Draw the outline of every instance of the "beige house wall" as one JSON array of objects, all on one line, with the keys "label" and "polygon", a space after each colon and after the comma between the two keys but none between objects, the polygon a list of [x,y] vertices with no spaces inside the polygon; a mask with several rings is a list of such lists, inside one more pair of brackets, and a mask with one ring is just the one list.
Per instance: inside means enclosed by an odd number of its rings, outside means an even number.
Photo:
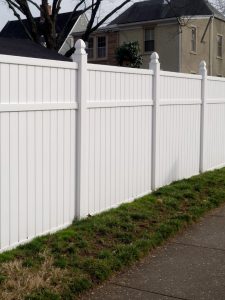
[{"label": "beige house wall", "polygon": [[[203,60],[205,60],[207,64],[208,74],[214,76],[225,76],[225,22],[214,18],[210,22],[210,18],[205,18],[207,19],[190,20],[186,26],[182,28],[181,43],[181,72],[188,73],[198,73],[199,63]],[[196,53],[191,52],[191,29],[194,25],[197,29],[197,49]],[[217,57],[217,35],[219,34],[223,36],[223,52],[222,59]],[[202,42],[202,39],[205,32],[205,36]],[[208,22],[209,24],[208,29],[207,26]]]},{"label": "beige house wall", "polygon": [[157,26],[156,25],[155,32],[155,51],[158,52],[160,60],[161,68],[162,70],[175,72],[179,72],[179,28],[178,24],[165,24]]},{"label": "beige house wall", "polygon": [[136,28],[120,30],[119,33],[119,44],[122,45],[123,43],[132,42],[138,41],[140,48],[141,53],[142,55],[144,51],[143,46],[144,42],[143,29],[142,27],[134,27]]},{"label": "beige house wall", "polygon": [[[217,76],[221,76],[225,77],[225,22],[222,21],[217,19],[214,19],[212,25],[213,36],[212,41],[213,48],[212,65],[212,69],[213,75]],[[223,38],[222,57],[222,59],[217,56],[217,35],[219,34],[223,36]]]},{"label": "beige house wall", "polygon": [[[180,52],[181,56],[180,63],[180,71],[186,73],[191,73],[198,74],[199,69],[199,65],[202,60],[205,60],[208,66],[210,65],[210,38],[211,24],[207,27],[208,21],[209,23],[209,18],[205,18],[207,19],[191,20],[187,21],[186,25],[181,27],[180,42]],[[196,44],[196,52],[191,52],[191,48],[192,28],[195,27],[197,31],[196,30],[197,35]],[[202,38],[205,33],[204,39]]]},{"label": "beige house wall", "polygon": [[171,71],[179,71],[179,57],[177,54],[179,51],[179,43],[178,26],[175,24],[166,24],[168,25],[145,26],[128,29],[121,30],[119,33],[119,43],[121,46],[124,42],[137,41],[139,42],[140,50],[143,57],[143,68],[148,68],[149,66],[150,57],[151,53],[144,51],[144,36],[146,28],[155,28],[155,51],[159,52],[161,67],[161,69]]}]

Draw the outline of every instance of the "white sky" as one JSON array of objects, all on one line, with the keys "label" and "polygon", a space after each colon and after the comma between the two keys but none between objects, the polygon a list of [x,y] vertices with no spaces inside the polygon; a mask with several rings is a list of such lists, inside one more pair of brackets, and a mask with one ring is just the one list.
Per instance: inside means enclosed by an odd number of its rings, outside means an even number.
[{"label": "white sky", "polygon": [[[7,21],[15,19],[15,18],[13,14],[7,6],[4,0],[0,0],[0,30],[4,27],[7,22]],[[66,12],[70,11],[74,8],[75,4],[75,0],[63,0],[62,3],[62,7],[61,12]],[[122,0],[105,0],[104,10],[109,11],[115,6],[115,1],[117,6],[121,1]],[[39,14],[37,10],[33,10],[35,16]],[[36,1],[37,3],[41,1]],[[51,3],[51,1],[48,2]]]}]

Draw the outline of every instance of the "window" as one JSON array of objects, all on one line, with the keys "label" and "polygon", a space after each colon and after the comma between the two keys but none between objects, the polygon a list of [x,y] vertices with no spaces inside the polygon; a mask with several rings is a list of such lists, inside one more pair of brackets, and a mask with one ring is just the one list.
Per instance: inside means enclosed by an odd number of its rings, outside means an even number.
[{"label": "window", "polygon": [[149,52],[154,51],[155,46],[154,37],[154,29],[145,29],[145,37],[144,46],[145,52]]},{"label": "window", "polygon": [[107,41],[108,43],[107,36],[91,36],[86,44],[86,50],[88,55],[88,59],[92,60],[100,60],[104,59],[104,61],[107,57]]},{"label": "window", "polygon": [[88,58],[93,58],[94,56],[94,40],[93,38],[89,38],[87,45],[87,48]]},{"label": "window", "polygon": [[222,51],[223,37],[222,35],[217,35],[217,57],[222,58]]},{"label": "window", "polygon": [[196,47],[197,40],[196,42],[197,38],[197,29],[194,27],[192,27],[191,30],[191,50],[192,52],[196,52],[197,48]]},{"label": "window", "polygon": [[98,58],[102,58],[106,57],[106,37],[104,36],[100,36],[102,37],[98,37],[97,40],[97,56]]}]

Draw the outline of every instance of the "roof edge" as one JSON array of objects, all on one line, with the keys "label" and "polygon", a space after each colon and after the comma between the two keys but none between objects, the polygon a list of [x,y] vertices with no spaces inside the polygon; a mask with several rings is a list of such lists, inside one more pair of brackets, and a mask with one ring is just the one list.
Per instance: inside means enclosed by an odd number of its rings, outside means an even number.
[{"label": "roof edge", "polygon": [[[172,22],[175,21],[177,22],[177,18],[173,17],[174,18],[158,19],[153,20],[138,22],[130,23],[118,24],[114,24],[106,26],[108,28],[106,29],[111,29],[122,28],[130,26],[136,26],[145,24],[160,23],[166,23],[170,21]],[[207,15],[199,16],[201,15],[191,16],[183,16],[184,18],[199,19],[206,19],[212,17],[212,16],[216,18],[213,14],[211,15]],[[225,21],[224,19],[223,21]]]}]

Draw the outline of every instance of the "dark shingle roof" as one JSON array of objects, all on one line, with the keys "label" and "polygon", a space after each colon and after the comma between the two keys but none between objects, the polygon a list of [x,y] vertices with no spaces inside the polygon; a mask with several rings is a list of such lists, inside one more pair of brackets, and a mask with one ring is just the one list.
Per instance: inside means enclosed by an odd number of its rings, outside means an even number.
[{"label": "dark shingle roof", "polygon": [[[29,39],[20,21],[16,20],[14,21],[9,21],[5,26],[0,33],[0,37],[13,38],[25,39]],[[67,36],[68,36],[74,25],[78,19],[82,12],[78,11],[77,12],[67,25],[67,23],[71,15],[71,12],[63,13],[59,14],[57,19],[56,28],[56,32],[59,34],[66,25],[66,28],[63,41],[64,40],[65,40]],[[35,18],[36,23],[40,29],[40,17],[36,17],[38,18]],[[22,20],[25,26],[29,28],[27,20]]]},{"label": "dark shingle roof", "polygon": [[123,13],[111,22],[110,25],[117,25],[124,24],[141,22],[158,20],[184,16],[197,16],[213,15],[221,19],[225,20],[225,17],[210,4],[209,4],[207,0],[171,0],[170,5],[169,5],[163,0],[150,0],[139,2],[134,4]]},{"label": "dark shingle roof", "polygon": [[0,54],[27,57],[45,59],[63,61],[70,61],[70,59],[63,56],[59,54],[55,51],[54,50],[50,50],[29,40],[25,40],[10,38],[1,38],[0,36]]}]

